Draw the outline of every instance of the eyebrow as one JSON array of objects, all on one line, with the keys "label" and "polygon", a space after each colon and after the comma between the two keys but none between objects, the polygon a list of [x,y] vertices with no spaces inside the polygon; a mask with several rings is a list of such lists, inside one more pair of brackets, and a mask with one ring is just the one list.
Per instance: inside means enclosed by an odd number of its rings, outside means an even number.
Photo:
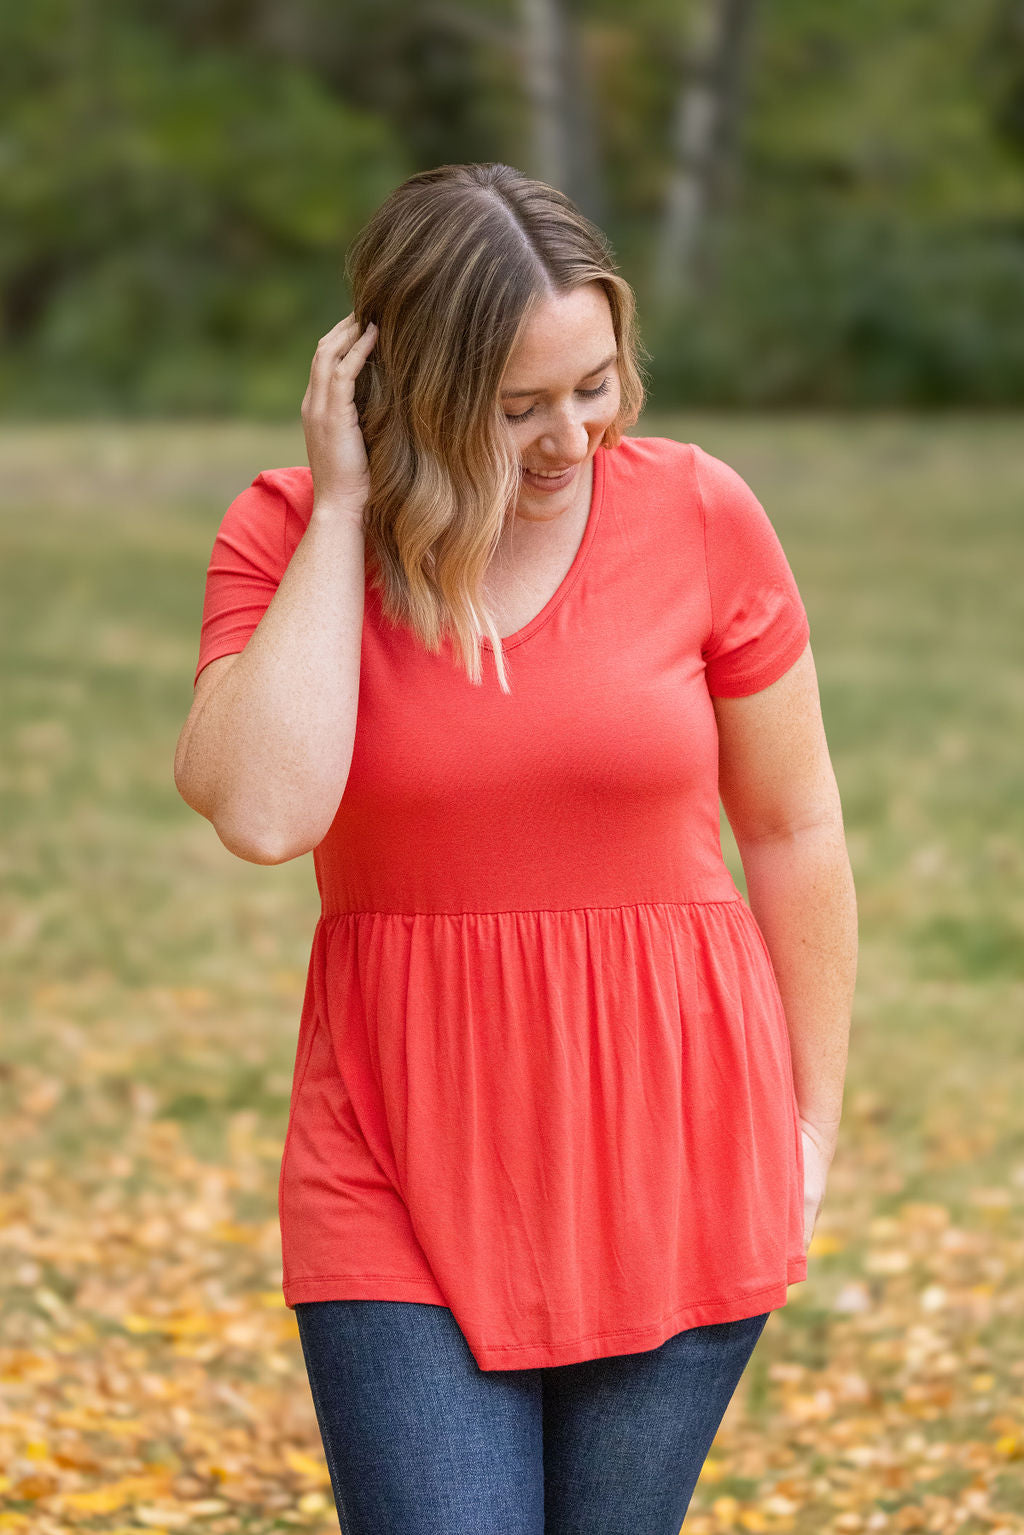
[{"label": "eyebrow", "polygon": [[[502,398],[516,398],[545,393],[541,388],[524,389],[502,391]],[[617,358],[617,351],[613,351],[610,355],[582,376],[588,378],[607,367]]]}]

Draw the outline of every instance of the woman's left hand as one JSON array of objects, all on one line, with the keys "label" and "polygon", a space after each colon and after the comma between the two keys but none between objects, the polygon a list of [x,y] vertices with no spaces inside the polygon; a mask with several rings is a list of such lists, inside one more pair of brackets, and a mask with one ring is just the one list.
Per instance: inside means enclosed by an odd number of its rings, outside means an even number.
[{"label": "woman's left hand", "polygon": [[804,1177],[804,1248],[808,1250],[825,1194],[828,1172],[834,1153],[834,1145],[827,1137],[806,1120],[800,1119]]}]

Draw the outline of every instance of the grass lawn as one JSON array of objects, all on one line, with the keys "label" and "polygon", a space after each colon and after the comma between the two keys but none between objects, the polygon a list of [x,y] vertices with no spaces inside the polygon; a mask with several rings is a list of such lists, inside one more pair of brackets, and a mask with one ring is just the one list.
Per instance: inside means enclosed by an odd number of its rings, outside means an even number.
[{"label": "grass lawn", "polygon": [[[300,425],[74,424],[1,428],[4,664],[0,926],[0,1531],[338,1531],[294,1320],[281,1299],[277,1181],[308,948],[319,907],[310,857],[267,868],[236,860],[174,790],[172,753],[190,702],[207,558],[223,508],[263,467],[306,462]],[[1021,577],[1024,432],[1017,416],[730,417],[647,415],[633,431],[698,442],[743,473],[774,520],[804,597],[858,892],[861,950],[843,1128],[805,1280],[771,1318],[704,1467],[685,1525],[687,1532],[1024,1531],[1024,581]],[[741,890],[743,873],[725,820],[722,846]]]}]

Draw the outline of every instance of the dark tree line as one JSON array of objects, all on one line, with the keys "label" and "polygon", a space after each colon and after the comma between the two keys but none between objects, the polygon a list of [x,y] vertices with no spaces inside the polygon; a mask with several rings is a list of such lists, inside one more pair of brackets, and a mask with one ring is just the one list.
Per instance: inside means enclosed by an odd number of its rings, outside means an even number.
[{"label": "dark tree line", "polygon": [[9,411],[291,412],[316,338],[346,308],[340,264],[345,245],[387,191],[412,171],[448,161],[502,159],[561,187],[606,230],[640,299],[656,401],[758,404],[1018,403],[1024,394],[1024,337],[1014,320],[1024,299],[1024,0],[865,0],[856,7],[822,7],[817,0],[630,0],[211,0],[39,0],[0,19],[0,320],[0,395]]}]

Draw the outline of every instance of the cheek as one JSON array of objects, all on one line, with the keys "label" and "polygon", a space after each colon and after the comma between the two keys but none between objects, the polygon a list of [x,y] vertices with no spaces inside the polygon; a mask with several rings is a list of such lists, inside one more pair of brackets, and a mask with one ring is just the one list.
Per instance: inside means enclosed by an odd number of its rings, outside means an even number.
[{"label": "cheek", "polygon": [[607,428],[614,420],[619,412],[621,401],[621,390],[618,385],[605,397],[596,403],[600,408],[594,412],[591,418],[595,429],[602,430]]}]

